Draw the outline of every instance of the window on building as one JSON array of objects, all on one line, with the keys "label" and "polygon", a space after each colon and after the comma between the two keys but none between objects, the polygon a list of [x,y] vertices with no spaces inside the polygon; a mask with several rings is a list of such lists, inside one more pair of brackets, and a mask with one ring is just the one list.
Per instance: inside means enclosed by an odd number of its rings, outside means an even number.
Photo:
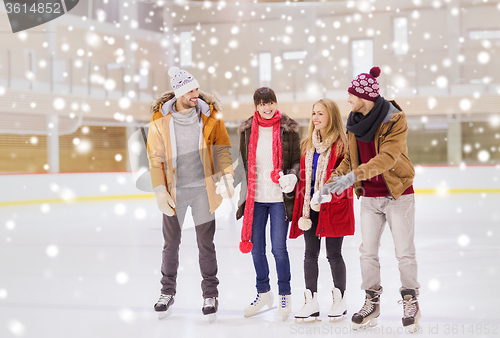
[{"label": "window on building", "polygon": [[493,39],[500,39],[500,30],[478,30],[474,31],[470,31],[469,34],[469,38],[473,40]]},{"label": "window on building", "polygon": [[52,69],[52,73],[53,81],[56,82],[65,82],[67,78],[63,75],[66,73],[66,60],[53,60]]},{"label": "window on building", "polygon": [[161,32],[163,31],[163,7],[155,3],[138,2],[138,15],[137,19],[139,26],[139,28],[144,29]]},{"label": "window on building", "polygon": [[283,59],[286,60],[296,60],[305,59],[306,55],[307,57],[307,52],[305,51],[291,51],[289,52],[284,52],[283,55]]},{"label": "window on building", "polygon": [[394,51],[396,55],[407,55],[409,47],[408,44],[408,21],[406,17],[394,18],[394,39],[393,43]]},{"label": "window on building", "polygon": [[180,60],[181,66],[191,66],[192,62],[192,36],[191,32],[181,32],[180,35]]},{"label": "window on building", "polygon": [[260,53],[259,56],[259,77],[260,87],[269,87],[271,83],[272,75],[272,66],[271,53]]},{"label": "window on building", "polygon": [[24,68],[31,73],[34,77],[34,75],[36,72],[36,55],[34,50],[30,49],[24,49],[25,63],[26,67]]},{"label": "window on building", "polygon": [[351,44],[353,73],[352,77],[355,78],[358,74],[363,73],[368,73],[373,66],[373,40],[354,40]]},{"label": "window on building", "polygon": [[120,22],[119,8],[120,4],[120,0],[100,0],[98,1],[94,0],[92,4],[93,19],[101,22],[116,23]]},{"label": "window on building", "polygon": [[149,73],[149,69],[146,67],[142,67],[142,65],[139,69],[139,79],[138,86],[140,90],[143,90],[148,88]]}]

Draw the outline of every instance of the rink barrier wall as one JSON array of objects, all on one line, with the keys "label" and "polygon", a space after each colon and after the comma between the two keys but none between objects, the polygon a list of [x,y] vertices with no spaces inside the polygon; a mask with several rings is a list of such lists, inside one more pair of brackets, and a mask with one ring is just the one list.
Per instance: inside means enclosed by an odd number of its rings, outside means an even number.
[{"label": "rink barrier wall", "polygon": [[[98,172],[94,173],[23,174],[6,174],[0,175],[0,185],[2,193],[0,195],[0,207],[32,204],[81,202],[153,198],[154,194],[138,190],[135,185],[134,172]],[[414,181],[414,189],[416,194],[436,194],[440,195],[451,194],[495,194],[500,193],[500,165],[485,166],[416,166],[416,175]]]}]

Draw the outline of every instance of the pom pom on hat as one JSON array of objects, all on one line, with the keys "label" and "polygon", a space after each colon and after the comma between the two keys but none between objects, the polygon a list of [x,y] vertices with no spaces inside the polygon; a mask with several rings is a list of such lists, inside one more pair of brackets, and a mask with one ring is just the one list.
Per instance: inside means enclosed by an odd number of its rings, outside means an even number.
[{"label": "pom pom on hat", "polygon": [[373,67],[372,69],[371,67],[370,73],[373,77],[377,78],[380,75],[381,71],[379,67]]},{"label": "pom pom on hat", "polygon": [[179,68],[175,66],[174,66],[170,68],[168,72],[168,74],[170,77],[174,77],[175,75],[179,70]]},{"label": "pom pom on hat", "polygon": [[253,244],[251,242],[247,241],[243,241],[239,243],[239,248],[242,253],[248,253],[252,250]]}]

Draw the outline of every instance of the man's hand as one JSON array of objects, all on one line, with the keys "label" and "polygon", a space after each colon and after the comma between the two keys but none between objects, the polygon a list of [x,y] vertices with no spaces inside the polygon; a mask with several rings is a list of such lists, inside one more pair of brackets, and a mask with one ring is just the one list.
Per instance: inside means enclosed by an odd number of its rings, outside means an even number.
[{"label": "man's hand", "polygon": [[334,177],[332,182],[326,184],[322,187],[320,191],[321,195],[332,194],[337,194],[339,195],[349,187],[353,185],[356,181],[356,175],[352,172],[350,172],[346,175],[338,177]]},{"label": "man's hand", "polygon": [[167,191],[165,186],[163,185],[159,185],[153,189],[156,199],[159,210],[163,213],[168,216],[173,216],[176,212],[172,209],[175,208],[175,204],[171,196]]},{"label": "man's hand", "polygon": [[295,174],[289,174],[285,175],[284,176],[282,172],[280,172],[279,184],[281,189],[283,193],[289,193],[293,191],[297,182],[297,178]]},{"label": "man's hand", "polygon": [[229,174],[225,174],[227,175],[222,176],[219,182],[216,183],[216,193],[222,196],[223,199],[229,199],[233,197],[234,195],[234,180],[233,175]]}]

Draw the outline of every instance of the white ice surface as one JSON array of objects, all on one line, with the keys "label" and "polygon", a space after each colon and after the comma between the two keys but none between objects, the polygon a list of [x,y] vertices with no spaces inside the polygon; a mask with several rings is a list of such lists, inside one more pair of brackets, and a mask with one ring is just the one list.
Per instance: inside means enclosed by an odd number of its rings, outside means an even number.
[{"label": "white ice surface", "polygon": [[[409,335],[396,333],[401,326],[402,306],[398,303],[400,282],[390,230],[386,226],[380,251],[384,292],[381,299],[381,312],[378,328],[357,334],[349,331],[351,314],[361,308],[364,297],[360,284],[359,251],[360,232],[345,239],[343,251],[348,271],[347,291],[348,319],[337,323],[329,323],[326,314],[331,304],[331,277],[324,251],[320,257],[319,293],[322,321],[314,324],[295,324],[292,318],[282,322],[275,309],[251,318],[244,318],[242,309],[255,298],[255,275],[251,257],[238,251],[241,224],[231,215],[222,216],[217,222],[216,245],[219,268],[219,310],[217,323],[210,324],[200,311],[202,303],[198,257],[193,228],[184,229],[181,247],[177,294],[172,316],[160,322],[152,308],[160,293],[160,271],[162,243],[161,218],[154,199],[138,199],[97,202],[51,203],[49,212],[43,212],[40,205],[0,207],[0,337],[122,337],[260,337],[363,336],[396,337]],[[483,336],[500,336],[500,320],[498,283],[500,254],[500,194],[458,194],[446,196],[417,195],[416,241],[419,270],[422,337],[481,336],[477,330],[497,330]],[[292,272],[292,315],[303,306],[303,237],[288,241]],[[272,291],[278,293],[274,261],[268,245]],[[121,204],[122,215],[115,214],[116,204]],[[357,217],[359,202],[355,201]]]}]

